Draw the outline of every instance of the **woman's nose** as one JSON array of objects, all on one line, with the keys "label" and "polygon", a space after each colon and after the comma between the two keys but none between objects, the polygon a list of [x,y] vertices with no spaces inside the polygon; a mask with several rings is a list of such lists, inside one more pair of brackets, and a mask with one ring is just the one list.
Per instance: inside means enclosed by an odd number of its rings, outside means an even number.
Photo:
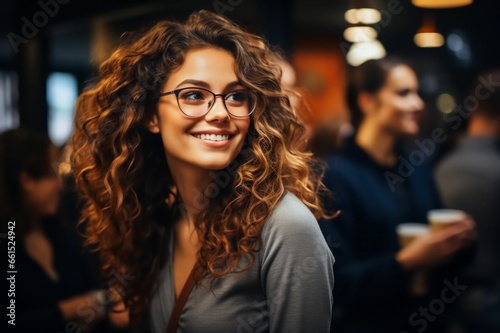
[{"label": "woman's nose", "polygon": [[[220,121],[228,120],[229,118],[230,117],[223,100],[222,96],[217,96],[214,101],[212,106],[208,113],[206,114],[205,118],[207,121],[211,121],[215,120]],[[219,97],[221,97],[219,102]]]},{"label": "woman's nose", "polygon": [[422,111],[425,107],[425,103],[420,96],[416,95],[414,98],[413,105],[414,103],[414,109],[417,110]]}]

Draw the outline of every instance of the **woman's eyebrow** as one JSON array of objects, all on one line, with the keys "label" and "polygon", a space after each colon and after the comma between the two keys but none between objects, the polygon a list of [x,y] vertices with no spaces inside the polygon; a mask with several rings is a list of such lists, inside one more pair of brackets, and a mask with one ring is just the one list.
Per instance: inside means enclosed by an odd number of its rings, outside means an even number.
[{"label": "woman's eyebrow", "polygon": [[238,81],[234,81],[229,83],[228,83],[225,88],[225,90],[236,87],[237,86],[242,86],[242,84]]},{"label": "woman's eyebrow", "polygon": [[190,84],[203,87],[206,88],[210,88],[210,86],[207,82],[198,80],[190,79],[186,79],[177,85],[176,88],[177,88],[182,85],[186,84]]},{"label": "woman's eyebrow", "polygon": [[[184,80],[176,86],[176,89],[181,86],[187,84],[189,84],[201,87],[208,88],[206,89],[210,88],[210,84],[204,81],[192,79],[188,79]],[[238,81],[235,81],[228,83],[225,88],[225,90],[238,86],[239,86],[243,85]]]}]

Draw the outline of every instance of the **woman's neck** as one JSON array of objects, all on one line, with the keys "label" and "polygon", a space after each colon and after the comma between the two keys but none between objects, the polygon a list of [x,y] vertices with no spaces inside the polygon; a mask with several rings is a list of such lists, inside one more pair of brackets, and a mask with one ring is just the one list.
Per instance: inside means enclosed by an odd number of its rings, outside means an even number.
[{"label": "woman's neck", "polygon": [[30,209],[26,209],[24,213],[19,218],[20,222],[24,225],[24,229],[26,234],[34,232],[41,232],[43,231],[42,224],[42,217],[31,210]]},{"label": "woman's neck", "polygon": [[177,191],[177,193],[181,200],[180,208],[182,216],[181,220],[192,224],[193,216],[194,216],[209,206],[209,197],[205,194],[205,190],[210,181],[210,172],[193,166],[180,163],[171,163],[170,161],[169,166]]},{"label": "woman's neck", "polygon": [[393,135],[372,124],[362,123],[359,128],[356,135],[355,140],[358,146],[359,146],[377,163],[384,166],[393,166],[396,162],[396,156],[395,149],[396,137]]}]

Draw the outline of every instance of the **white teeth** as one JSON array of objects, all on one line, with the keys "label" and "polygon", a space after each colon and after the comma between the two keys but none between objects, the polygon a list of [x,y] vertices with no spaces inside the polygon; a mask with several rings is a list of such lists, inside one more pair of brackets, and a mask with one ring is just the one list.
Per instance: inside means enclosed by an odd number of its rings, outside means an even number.
[{"label": "white teeth", "polygon": [[206,134],[195,134],[194,136],[199,139],[203,140],[216,141],[220,141],[229,140],[229,135],[224,135]]}]

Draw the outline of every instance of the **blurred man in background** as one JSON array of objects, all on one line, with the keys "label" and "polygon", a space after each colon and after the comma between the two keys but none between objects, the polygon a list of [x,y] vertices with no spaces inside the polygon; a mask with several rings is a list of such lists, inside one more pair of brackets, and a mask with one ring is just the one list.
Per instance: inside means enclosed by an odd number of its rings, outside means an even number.
[{"label": "blurred man in background", "polygon": [[466,136],[457,147],[437,166],[436,177],[443,202],[445,207],[464,210],[473,217],[477,224],[478,238],[474,259],[463,273],[469,287],[467,291],[461,299],[460,312],[456,316],[465,332],[500,332],[500,243],[498,239],[500,232],[500,70],[485,73],[477,78],[473,84],[467,99],[476,101],[476,107],[471,114]]}]

